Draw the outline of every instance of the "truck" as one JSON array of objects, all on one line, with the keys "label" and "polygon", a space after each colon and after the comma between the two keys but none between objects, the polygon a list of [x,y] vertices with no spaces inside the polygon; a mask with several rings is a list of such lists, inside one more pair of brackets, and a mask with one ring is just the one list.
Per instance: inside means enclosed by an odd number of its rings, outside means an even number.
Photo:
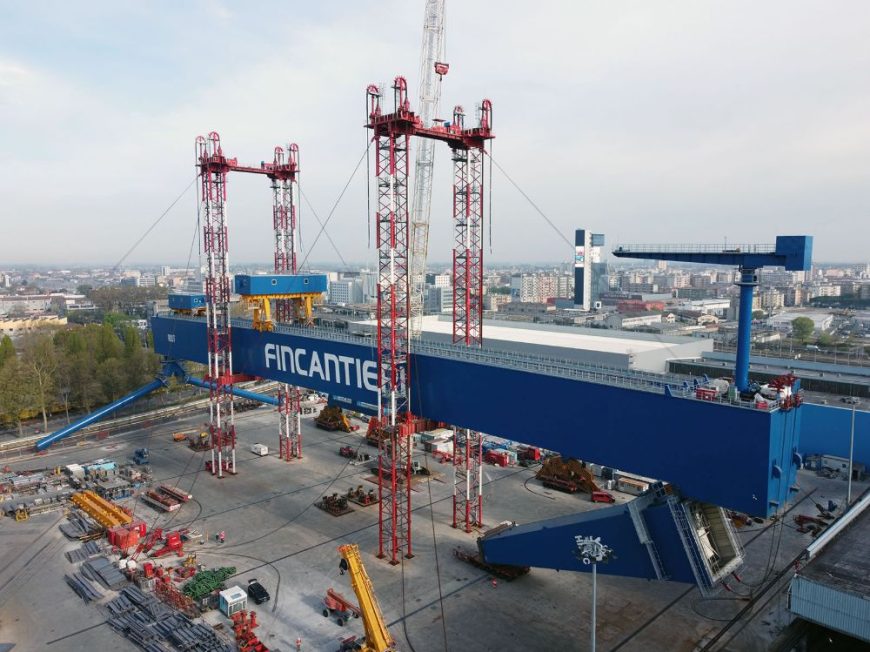
[{"label": "truck", "polygon": [[593,491],[591,494],[591,502],[610,503],[615,503],[615,497],[611,494],[605,491]]},{"label": "truck", "polygon": [[135,464],[142,465],[150,463],[150,454],[148,448],[139,448],[134,451],[133,459]]},{"label": "truck", "polygon": [[519,446],[517,449],[517,455],[520,461],[535,462],[540,461],[542,456],[541,449],[533,446]]},{"label": "truck", "polygon": [[355,644],[367,652],[390,652],[395,650],[395,640],[389,631],[373,589],[372,583],[366,571],[357,544],[346,544],[338,548],[341,557],[340,570],[342,575],[346,573],[350,575],[351,583],[359,604],[359,609],[364,627],[364,642]]},{"label": "truck", "polygon": [[256,443],[251,446],[251,452],[254,454],[262,457],[268,455],[269,450],[267,446],[259,443]]}]

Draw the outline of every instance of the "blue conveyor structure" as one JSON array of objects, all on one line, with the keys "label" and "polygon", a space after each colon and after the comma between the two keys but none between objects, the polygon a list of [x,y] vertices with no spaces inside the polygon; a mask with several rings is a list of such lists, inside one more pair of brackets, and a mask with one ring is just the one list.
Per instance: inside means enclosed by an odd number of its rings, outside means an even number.
[{"label": "blue conveyor structure", "polygon": [[[179,376],[187,383],[205,389],[210,389],[214,386],[203,380],[185,374],[181,366],[173,362],[167,362],[158,378],[117,400],[92,412],[78,420],[55,432],[37,441],[35,447],[37,451],[43,451],[58,441],[67,437],[104,418],[114,412],[131,404],[150,393],[166,385],[166,379],[171,376]],[[232,392],[235,397],[251,399],[263,403],[278,406],[278,400],[273,397],[242,389],[234,386]]]},{"label": "blue conveyor structure", "polygon": [[807,271],[811,269],[813,236],[797,236],[776,236],[776,245],[620,245],[611,253],[618,257],[679,262],[737,266],[740,270],[740,279],[737,284],[740,289],[737,349],[735,367],[735,382],[741,393],[749,390],[749,369],[750,337],[754,288],[758,285],[757,270],[762,267],[781,266],[790,271]]}]

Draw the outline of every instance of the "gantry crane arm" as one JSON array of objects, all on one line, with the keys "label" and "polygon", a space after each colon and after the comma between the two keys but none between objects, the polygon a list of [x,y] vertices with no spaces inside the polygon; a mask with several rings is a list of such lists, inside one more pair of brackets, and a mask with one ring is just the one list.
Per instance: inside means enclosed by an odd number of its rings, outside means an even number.
[{"label": "gantry crane arm", "polygon": [[392,652],[395,648],[395,642],[386,625],[369,577],[365,569],[356,544],[346,544],[338,548],[342,558],[341,569],[349,573],[352,586],[357,597],[364,625],[365,635],[365,641],[362,648],[362,652]]}]

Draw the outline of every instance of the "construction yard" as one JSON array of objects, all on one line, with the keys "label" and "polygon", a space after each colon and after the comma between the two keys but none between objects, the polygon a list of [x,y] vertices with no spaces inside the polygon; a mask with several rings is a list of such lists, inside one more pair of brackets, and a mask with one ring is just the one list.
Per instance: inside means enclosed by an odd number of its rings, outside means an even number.
[{"label": "construction yard", "polygon": [[[591,580],[590,575],[534,569],[513,581],[504,581],[454,556],[455,547],[474,553],[476,535],[452,528],[452,468],[420,451],[414,457],[432,473],[414,482],[412,494],[414,557],[395,567],[376,558],[378,507],[350,501],[348,512],[338,517],[314,506],[325,497],[362,486],[365,493],[378,487],[371,480],[377,450],[365,444],[365,426],[353,433],[315,429],[312,417],[303,417],[304,459],[286,463],[275,455],[276,425],[274,410],[264,407],[238,415],[238,474],[219,480],[203,469],[209,453],[194,451],[171,436],[179,430],[199,431],[202,415],[10,463],[13,470],[56,467],[103,458],[126,460],[144,446],[150,451],[151,487],[165,485],[193,498],[168,512],[135,496],[116,499],[151,529],[187,529],[203,536],[185,542],[183,555],[172,553],[154,561],[177,567],[190,552],[206,568],[235,567],[236,573],[224,584],[245,587],[255,577],[272,597],[262,605],[249,604],[261,626],[255,632],[270,650],[335,650],[348,635],[362,635],[362,621],[352,618],[343,626],[321,614],[328,588],[354,598],[347,576],[340,574],[338,545],[357,542],[387,622],[400,650],[588,650]],[[739,579],[714,600],[705,600],[691,585],[609,577],[602,566],[598,586],[598,645],[601,650],[692,650],[718,632],[747,602],[740,598],[787,565],[811,539],[809,534],[797,531],[792,515],[816,513],[813,502],[842,501],[846,483],[801,470],[796,508],[781,523],[749,523],[739,530],[749,560]],[[86,604],[65,581],[78,567],[63,554],[82,547],[59,532],[65,520],[63,510],[34,514],[22,522],[5,517],[0,522],[0,650],[13,643],[15,650],[142,650],[109,626],[120,592],[100,587],[101,596]],[[485,466],[484,523],[491,527],[506,519],[522,523],[608,506],[590,501],[589,493],[565,493],[544,487],[530,466]],[[781,585],[758,601],[759,616],[741,621],[727,633],[728,649],[763,650],[787,619]],[[202,618],[207,629],[236,650],[230,620],[214,609]],[[373,457],[368,463],[338,452],[347,446]],[[261,456],[249,451],[254,443],[267,444],[270,453]],[[633,497],[613,491],[617,503]]]}]

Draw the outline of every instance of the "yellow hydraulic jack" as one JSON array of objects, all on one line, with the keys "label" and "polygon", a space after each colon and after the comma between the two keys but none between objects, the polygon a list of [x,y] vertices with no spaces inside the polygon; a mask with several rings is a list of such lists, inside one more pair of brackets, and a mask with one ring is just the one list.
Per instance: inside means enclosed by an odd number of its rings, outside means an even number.
[{"label": "yellow hydraulic jack", "polygon": [[315,299],[320,297],[321,293],[299,293],[297,294],[242,295],[242,300],[249,306],[253,306],[253,328],[260,331],[270,331],[274,330],[271,312],[271,300],[286,300],[291,302],[294,314],[294,322],[306,325],[310,324]]}]

